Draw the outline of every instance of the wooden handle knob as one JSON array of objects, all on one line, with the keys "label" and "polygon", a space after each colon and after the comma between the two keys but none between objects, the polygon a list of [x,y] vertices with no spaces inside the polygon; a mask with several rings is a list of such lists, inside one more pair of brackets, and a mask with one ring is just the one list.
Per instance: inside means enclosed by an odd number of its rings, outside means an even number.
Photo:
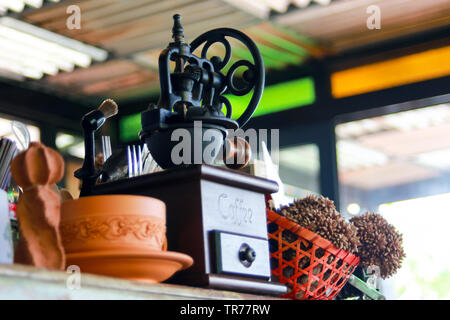
[{"label": "wooden handle knob", "polygon": [[233,137],[233,138],[225,140],[223,161],[228,168],[235,169],[240,169],[246,166],[250,160],[252,152],[249,143],[244,139],[240,137]]}]

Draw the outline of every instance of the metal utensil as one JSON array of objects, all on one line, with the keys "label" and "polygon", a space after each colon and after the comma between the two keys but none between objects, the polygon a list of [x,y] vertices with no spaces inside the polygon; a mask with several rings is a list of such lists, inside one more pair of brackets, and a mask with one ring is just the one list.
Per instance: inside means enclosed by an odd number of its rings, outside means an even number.
[{"label": "metal utensil", "polygon": [[112,155],[112,151],[111,142],[110,136],[107,136],[107,144],[108,154],[108,158]]},{"label": "metal utensil", "polygon": [[103,158],[105,162],[106,160],[106,152],[107,154],[106,145],[105,136],[103,136],[101,137],[102,141],[102,148]]},{"label": "metal utensil", "polygon": [[127,146],[127,150],[128,170],[128,177],[133,177],[141,175],[143,171],[142,150],[140,145],[137,146],[133,145],[131,146]]},{"label": "metal utensil", "polygon": [[11,129],[18,142],[21,146],[23,151],[24,150],[28,149],[28,148],[30,141],[30,134],[28,129],[25,124],[19,121],[12,121],[11,124]]},{"label": "metal utensil", "polygon": [[112,155],[112,151],[111,146],[110,136],[102,136],[102,148],[104,157],[104,161],[105,161]]},{"label": "metal utensil", "polygon": [[137,176],[138,175],[138,171],[137,158],[136,149],[135,145],[132,146],[132,150],[133,172],[133,177]]},{"label": "metal utensil", "polygon": [[130,146],[127,146],[127,152],[128,168],[128,176],[130,179],[133,175],[133,166],[131,150]]},{"label": "metal utensil", "polygon": [[157,163],[153,158],[150,153],[146,144],[145,143],[142,149],[142,160],[143,164],[142,173],[145,174],[157,172],[163,170]]},{"label": "metal utensil", "polygon": [[137,151],[138,167],[138,173],[140,176],[143,172],[143,166],[142,153],[142,149],[140,145],[137,146]]}]

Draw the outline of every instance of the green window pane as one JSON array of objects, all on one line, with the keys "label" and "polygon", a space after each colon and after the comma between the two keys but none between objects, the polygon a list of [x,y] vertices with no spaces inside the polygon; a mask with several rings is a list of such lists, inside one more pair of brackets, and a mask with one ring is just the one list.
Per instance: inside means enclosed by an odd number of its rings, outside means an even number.
[{"label": "green window pane", "polygon": [[[290,81],[266,87],[260,102],[253,116],[255,117],[268,114],[312,104],[315,100],[315,90],[313,78],[308,77],[297,80]],[[141,115],[139,113],[122,117],[119,122],[120,130],[120,136],[122,142],[138,140],[138,134],[141,129]],[[251,98],[252,92],[243,96],[236,96],[226,95],[233,107],[233,119],[236,119],[243,113]]]},{"label": "green window pane", "polygon": [[[315,102],[315,91],[313,78],[309,77],[269,86],[264,89],[264,92],[260,102],[253,116],[255,117],[311,104]],[[233,119],[236,119],[243,113],[251,98],[252,92],[243,96],[235,96],[227,95],[227,97],[231,103],[233,108]]]},{"label": "green window pane", "polygon": [[121,141],[130,141],[137,140],[138,138],[139,131],[141,130],[141,115],[142,114],[139,113],[130,115],[122,117],[121,116],[119,123],[120,133],[120,137]]}]

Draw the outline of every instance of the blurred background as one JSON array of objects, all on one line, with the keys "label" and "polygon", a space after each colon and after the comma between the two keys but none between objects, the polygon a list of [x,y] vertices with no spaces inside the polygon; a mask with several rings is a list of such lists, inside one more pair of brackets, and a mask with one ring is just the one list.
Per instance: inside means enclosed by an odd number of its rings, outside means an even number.
[{"label": "blurred background", "polygon": [[[58,149],[66,158],[66,174],[61,184],[77,195],[79,185],[72,172],[81,166],[84,153],[80,122],[82,115],[99,105],[105,98],[113,98],[119,105],[119,115],[109,121],[100,134],[111,136],[114,148],[137,141],[140,128],[140,113],[159,97],[158,56],[171,40],[172,14],[181,13],[186,40],[190,42],[203,32],[220,27],[232,27],[243,31],[257,43],[263,57],[266,70],[266,85],[262,101],[247,128],[280,129],[279,173],[289,197],[299,197],[311,192],[325,195],[334,201],[347,218],[369,211],[381,212],[403,235],[407,257],[402,268],[394,277],[383,282],[382,292],[390,299],[450,299],[450,259],[446,236],[450,221],[450,1],[444,0],[115,0],[52,1],[34,0],[0,0],[0,132],[2,136],[11,136],[9,121],[19,120],[27,124],[33,140]],[[237,119],[250,95],[230,99]],[[233,49],[232,62],[248,57],[247,51],[237,43],[231,42]],[[215,44],[211,54],[221,56],[225,48]]]}]

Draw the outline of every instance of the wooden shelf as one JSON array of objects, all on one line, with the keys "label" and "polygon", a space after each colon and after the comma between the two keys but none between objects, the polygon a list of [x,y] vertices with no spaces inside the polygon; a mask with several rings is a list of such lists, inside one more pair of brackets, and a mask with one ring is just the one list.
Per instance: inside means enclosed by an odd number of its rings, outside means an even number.
[{"label": "wooden shelf", "polygon": [[0,265],[0,299],[24,299],[29,300],[36,299],[49,300],[62,299],[66,300],[89,299],[100,300],[115,299],[119,300],[136,299],[155,300],[194,300],[199,299],[204,300],[208,299],[223,300],[231,299],[244,300],[277,299],[272,297],[232,292],[198,288],[161,283],[155,284],[150,284],[82,273],[80,289],[69,289],[67,285],[70,274],[62,271],[53,271],[21,265]]}]

